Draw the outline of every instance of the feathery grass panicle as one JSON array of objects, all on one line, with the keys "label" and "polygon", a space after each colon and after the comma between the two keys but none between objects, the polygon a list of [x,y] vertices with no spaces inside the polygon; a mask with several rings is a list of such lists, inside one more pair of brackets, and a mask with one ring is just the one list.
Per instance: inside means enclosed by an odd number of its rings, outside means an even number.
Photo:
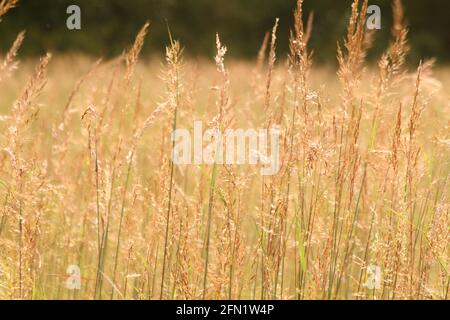
[{"label": "feathery grass panicle", "polygon": [[262,43],[257,55],[256,66],[257,70],[261,69],[264,63],[266,56],[267,47],[269,42],[269,38],[270,36],[269,32],[266,32],[263,39]]},{"label": "feathery grass panicle", "polygon": [[32,290],[34,273],[36,270],[35,260],[36,256],[36,240],[38,235],[41,210],[37,209],[34,216],[30,210],[35,203],[35,199],[36,195],[33,189],[36,188],[35,175],[32,170],[33,167],[32,162],[25,147],[27,138],[26,131],[31,128],[31,123],[36,119],[39,108],[35,105],[35,100],[42,91],[45,84],[45,74],[51,55],[48,54],[41,58],[33,76],[31,77],[22,93],[13,105],[11,120],[7,133],[7,145],[5,150],[10,157],[10,164],[11,172],[9,174],[13,188],[11,190],[12,194],[10,205],[17,219],[17,249],[18,255],[17,260],[18,278],[16,281],[16,293],[12,293],[14,297],[23,298],[30,298]]},{"label": "feathery grass panicle", "polygon": [[12,71],[18,68],[18,63],[15,59],[17,55],[19,49],[25,37],[25,31],[23,31],[19,33],[10,49],[4,59],[2,64],[0,66],[0,81],[6,77],[10,76]]},{"label": "feathery grass panicle", "polygon": [[[166,84],[166,88],[167,98],[166,102],[169,112],[172,116],[171,130],[173,134],[177,128],[178,110],[180,107],[180,98],[182,86],[181,78],[182,56],[183,49],[178,41],[172,39],[171,34],[169,30],[170,41],[170,45],[166,47],[166,73],[164,77]],[[175,143],[174,138],[171,145],[172,159],[170,160],[169,171],[169,181],[167,203],[164,225],[165,225],[164,239],[163,246],[164,244],[161,278],[160,294],[158,298],[163,299],[165,296],[167,266],[168,260],[168,255],[170,251],[170,237],[171,217],[173,208],[172,205],[173,198],[175,166],[173,160],[172,162]]]},{"label": "feathery grass panicle", "polygon": [[[228,71],[225,66],[224,61],[227,50],[226,46],[223,46],[220,40],[219,34],[216,34],[216,47],[217,51],[214,59],[217,70],[221,76],[221,83],[219,91],[219,95],[216,101],[216,105],[219,113],[211,120],[210,126],[216,130],[225,130],[229,123],[229,116],[228,112],[231,106],[230,102],[229,89],[230,79],[229,81]],[[211,236],[213,213],[215,206],[216,187],[217,177],[219,174],[217,157],[222,155],[217,154],[217,148],[214,155],[215,159],[213,164],[209,186],[209,191],[206,221],[206,228],[204,244],[204,257],[202,298],[207,300],[208,294],[208,280],[210,264],[210,256]],[[222,143],[221,141],[217,143]]]},{"label": "feathery grass panicle", "polygon": [[0,20],[1,22],[1,17],[7,13],[7,12],[15,7],[16,7],[19,2],[19,0],[2,0],[0,3]]},{"label": "feathery grass panicle", "polygon": [[125,55],[126,69],[125,74],[125,78],[128,84],[130,82],[134,72],[135,66],[137,62],[142,48],[144,43],[145,37],[147,35],[150,25],[147,21],[137,34],[134,44],[128,51]]},{"label": "feathery grass panicle", "polygon": [[41,58],[39,63],[34,74],[29,81],[27,85],[19,98],[14,105],[13,110],[19,114],[22,114],[28,110],[32,105],[33,100],[40,94],[42,90],[45,85],[45,73],[48,65],[52,55],[48,53]]},{"label": "feathery grass panicle", "polygon": [[230,82],[228,70],[226,68],[224,62],[225,55],[227,51],[227,47],[222,45],[220,38],[218,34],[216,34],[216,48],[217,52],[215,57],[214,57],[217,70],[221,76],[221,85],[219,89],[219,98],[216,102],[217,110],[218,112],[211,122],[212,127],[221,130],[225,130],[230,124],[233,120],[231,105],[231,101],[229,93],[230,88]]},{"label": "feathery grass panicle", "polygon": [[392,36],[392,42],[386,52],[381,57],[378,63],[379,75],[375,90],[375,108],[372,119],[370,150],[376,149],[377,139],[380,124],[382,120],[381,107],[383,103],[383,98],[391,92],[395,93],[395,88],[405,77],[403,68],[408,50],[407,38],[408,32],[403,14],[403,9],[401,0],[394,0],[393,5],[394,25],[391,32]]},{"label": "feathery grass panicle", "polygon": [[344,118],[348,117],[355,94],[356,88],[361,78],[361,67],[366,55],[364,48],[366,17],[368,5],[368,0],[364,0],[361,8],[359,11],[359,0],[354,0],[352,7],[352,11],[347,30],[347,35],[344,43],[345,53],[338,42],[338,52],[337,56],[339,65],[338,75],[343,85],[342,110]]},{"label": "feathery grass panicle", "polygon": [[276,42],[277,38],[276,34],[278,28],[279,20],[280,19],[276,18],[275,23],[272,30],[271,37],[270,47],[268,61],[268,67],[266,79],[265,93],[264,104],[264,111],[266,119],[266,127],[270,127],[270,123],[272,122],[273,115],[273,111],[270,107],[271,94],[270,94],[273,75],[276,58]]}]

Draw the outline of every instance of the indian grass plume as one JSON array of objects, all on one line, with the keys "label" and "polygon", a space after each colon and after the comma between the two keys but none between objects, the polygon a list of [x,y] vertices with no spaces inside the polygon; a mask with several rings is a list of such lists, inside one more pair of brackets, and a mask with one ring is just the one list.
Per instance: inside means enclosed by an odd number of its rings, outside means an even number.
[{"label": "indian grass plume", "polygon": [[391,156],[391,162],[394,173],[394,177],[397,177],[398,173],[399,165],[399,153],[401,152],[401,148],[402,118],[402,105],[400,102],[399,106],[396,119],[394,132],[393,135],[392,139]]},{"label": "indian grass plume", "polygon": [[407,40],[408,30],[403,13],[403,8],[401,0],[395,0],[392,5],[394,18],[394,24],[391,33],[393,38],[389,47],[378,62],[379,76],[375,91],[375,109],[373,113],[371,133],[371,149],[375,149],[380,123],[379,115],[381,106],[383,102],[383,98],[388,93],[393,91],[405,77],[403,69],[408,51],[408,45]]},{"label": "indian grass plume", "polygon": [[[314,12],[311,12],[308,16],[305,33],[304,40],[305,44],[308,45],[310,38],[311,40],[313,27],[314,19]],[[300,16],[301,18],[301,15]]]},{"label": "indian grass plume", "polygon": [[[208,208],[206,226],[204,280],[202,296],[207,298],[207,294],[231,299],[236,289],[236,276],[242,272],[239,263],[243,255],[238,251],[242,248],[240,230],[241,216],[238,191],[244,187],[244,180],[239,180],[239,173],[236,166],[225,164],[215,154],[216,158],[213,164],[209,188]],[[229,72],[225,65],[225,56],[227,49],[221,42],[218,34],[216,34],[216,45],[217,53],[215,57],[216,67],[220,75],[220,83],[216,89],[218,93],[216,100],[216,106],[218,113],[210,124],[213,129],[225,132],[235,123],[235,112],[230,89],[231,85]],[[212,222],[215,218],[215,232],[212,232]],[[212,258],[214,262],[211,269],[209,265]],[[211,246],[215,249],[211,254]],[[224,142],[219,139],[219,145]],[[210,285],[205,284],[209,280]],[[214,218],[211,213],[215,213]]]},{"label": "indian grass plume", "polygon": [[100,188],[101,170],[99,160],[99,149],[98,145],[99,141],[98,128],[98,114],[94,106],[90,105],[85,110],[81,118],[82,122],[86,125],[88,133],[88,148],[92,174],[91,179],[95,196],[95,204],[96,220],[95,224],[97,228],[97,255],[98,253],[97,262],[98,260],[95,285],[94,298],[101,298],[101,291],[103,276],[102,269],[105,247],[103,242],[105,221],[101,211]]},{"label": "indian grass plume", "polygon": [[19,97],[15,102],[13,106],[12,121],[11,125],[8,131],[10,135],[10,144],[8,148],[9,152],[12,156],[14,167],[16,171],[20,170],[20,158],[22,146],[22,133],[31,123],[36,117],[39,110],[35,103],[35,100],[43,90],[46,81],[45,74],[51,57],[50,53],[41,58],[39,65],[36,68],[34,75],[29,80],[25,88]]},{"label": "indian grass plume", "polygon": [[[265,291],[270,284],[270,275],[271,273],[268,266],[268,257],[266,253],[266,246],[269,246],[267,236],[265,231],[267,227],[266,222],[267,219],[266,214],[266,209],[272,207],[272,199],[269,195],[272,181],[266,183],[264,178],[262,178],[261,185],[261,190],[260,219],[259,223],[260,233],[259,240],[260,244],[260,255],[259,259],[261,259],[260,265],[261,267],[261,297],[265,297]],[[274,68],[276,60],[276,46],[277,32],[279,21],[276,17],[275,23],[272,29],[270,45],[266,78],[264,90],[264,126],[269,129],[273,120],[274,114],[271,103],[271,88],[273,79]],[[258,274],[258,270],[256,270],[256,274]]]},{"label": "indian grass plume", "polygon": [[[382,56],[378,64],[380,75],[377,92],[377,96],[382,96],[390,82],[398,83],[401,78],[401,72],[405,62],[406,56],[409,50],[407,38],[409,31],[405,21],[403,10],[402,1],[400,0],[394,0],[392,7],[394,19],[394,24],[391,31],[392,41],[388,49]],[[399,79],[395,79],[396,76]]]},{"label": "indian grass plume", "polygon": [[[303,9],[302,11],[303,0],[298,0],[296,8],[294,12],[294,32],[291,32],[289,44],[290,50],[289,54],[290,70],[293,79],[291,88],[290,89],[292,95],[293,105],[291,122],[292,126],[296,125],[296,115],[300,110],[306,126],[308,121],[307,98],[308,90],[307,85],[308,71],[311,65],[311,57],[308,51],[307,46],[311,32],[312,24],[312,15],[310,15],[307,29],[305,34],[303,22]],[[291,129],[291,148],[293,142],[292,138],[293,132],[293,127]]]},{"label": "indian grass plume", "polygon": [[225,55],[227,51],[227,47],[222,45],[218,34],[216,34],[216,45],[217,53],[214,59],[216,64],[217,70],[221,76],[222,80],[221,85],[219,89],[219,98],[216,102],[218,112],[217,116],[213,120],[213,127],[220,130],[224,129],[229,125],[232,120],[229,116],[231,109],[231,100],[229,94],[230,80],[228,71],[225,67],[224,60]]},{"label": "indian grass plume", "polygon": [[[289,43],[289,70],[292,80],[289,87],[292,103],[292,112],[290,120],[289,135],[289,140],[285,147],[287,156],[286,161],[287,179],[286,193],[285,197],[286,201],[286,210],[288,210],[291,187],[291,172],[294,161],[296,161],[293,150],[298,146],[298,141],[295,141],[297,136],[294,128],[300,125],[302,138],[304,142],[308,141],[308,101],[307,97],[308,93],[307,81],[308,77],[308,73],[311,63],[311,57],[309,52],[307,46],[312,31],[312,13],[309,17],[306,32],[303,23],[303,1],[299,0],[294,13],[294,32],[291,31]],[[295,269],[298,270],[298,282],[296,282],[298,292],[303,285],[304,272],[306,272],[304,262],[300,265],[295,264]],[[298,252],[304,256],[307,252],[307,248],[304,247],[305,239],[299,239],[299,245]],[[294,223],[296,236],[306,237],[308,231],[302,232],[298,229],[299,225],[298,220]],[[301,123],[297,120],[300,115]],[[304,189],[299,186],[300,192]],[[302,146],[308,145],[302,142]],[[303,152],[308,152],[303,148]]]},{"label": "indian grass plume", "polygon": [[125,78],[128,84],[130,82],[134,72],[135,66],[137,62],[142,48],[144,43],[145,37],[147,35],[150,25],[147,21],[137,34],[134,44],[128,51],[125,55],[126,69],[125,74]]},{"label": "indian grass plume", "polygon": [[[47,54],[41,58],[39,63],[34,74],[30,80],[22,93],[20,97],[15,103],[13,107],[13,111],[18,113],[21,116],[25,116],[25,112],[32,112],[36,111],[32,103],[36,97],[40,94],[45,85],[45,73],[48,65],[51,58],[51,54]],[[24,123],[31,119],[23,118]]]},{"label": "indian grass plume", "polygon": [[364,0],[360,9],[358,0],[355,0],[352,5],[352,11],[349,23],[347,29],[347,34],[344,44],[346,51],[345,55],[338,43],[338,59],[339,67],[338,76],[343,87],[341,111],[342,115],[340,121],[340,135],[338,140],[339,152],[338,150],[339,163],[336,175],[336,190],[333,213],[333,221],[331,225],[329,236],[330,245],[328,278],[327,289],[322,297],[330,299],[335,295],[338,295],[341,277],[338,264],[341,258],[346,259],[346,253],[341,250],[340,243],[344,233],[346,222],[351,221],[351,213],[349,209],[352,204],[352,194],[350,191],[348,200],[343,197],[344,193],[343,188],[349,183],[350,190],[353,190],[354,179],[347,180],[346,173],[348,171],[355,173],[357,156],[354,151],[352,140],[354,136],[355,120],[355,109],[356,89],[360,83],[363,63],[366,55],[364,43],[365,33],[366,14],[368,5],[368,1]]},{"label": "indian grass plume", "polygon": [[255,104],[259,104],[259,100],[263,101],[265,92],[263,78],[264,74],[264,67],[267,54],[267,50],[269,43],[270,36],[270,32],[266,32],[262,41],[258,52],[256,58],[256,62],[254,67],[252,70],[251,84],[250,82],[251,87],[254,92],[254,96]]},{"label": "indian grass plume", "polygon": [[18,5],[19,1],[20,0],[2,0],[0,3],[0,20],[1,22],[1,17],[4,15],[9,11]]},{"label": "indian grass plume", "polygon": [[256,63],[256,67],[258,70],[262,68],[263,65],[266,58],[267,48],[269,42],[270,34],[269,32],[266,32],[257,55]]},{"label": "indian grass plume", "polygon": [[[218,96],[216,100],[217,115],[209,122],[209,127],[217,131],[224,131],[230,126],[234,119],[229,89],[230,85],[229,73],[225,65],[225,55],[227,51],[227,47],[222,45],[219,34],[216,34],[216,47],[215,66],[221,77],[220,84],[218,88]],[[223,162],[218,158],[221,156],[218,150],[223,142],[220,138],[214,152],[214,156],[209,183],[207,212],[206,219],[206,227],[204,245],[203,287],[202,294],[202,298],[205,299],[208,297],[208,285],[211,251],[211,245],[213,216],[216,206],[217,179],[221,176],[221,169],[218,165]]]},{"label": "indian grass plume", "polygon": [[[107,110],[112,115],[119,112],[119,116],[109,117],[109,125],[114,128],[117,128],[115,134],[119,136],[132,134],[135,129],[135,123],[133,122],[127,121],[127,112],[129,112],[136,89],[135,84],[131,81],[135,73],[135,71],[144,42],[146,36],[149,30],[150,24],[147,21],[137,34],[134,42],[130,49],[122,55],[123,60],[125,60],[125,68],[123,77],[123,81],[119,82],[118,85],[125,94],[119,95],[112,105],[113,106],[104,105],[103,109],[101,112],[101,120],[103,123]],[[119,122],[118,126],[114,125],[115,120]],[[113,73],[112,84],[116,75]]]},{"label": "indian grass plume", "polygon": [[355,94],[356,88],[361,78],[361,68],[365,58],[364,43],[366,16],[368,4],[368,0],[364,0],[361,9],[359,9],[359,0],[354,0],[352,7],[352,11],[347,30],[347,34],[344,43],[345,53],[338,42],[338,58],[339,68],[338,75],[343,85],[342,108],[344,119],[348,117]]},{"label": "indian grass plume", "polygon": [[406,182],[405,189],[407,197],[407,209],[409,212],[409,257],[408,255],[411,270],[409,280],[411,286],[410,290],[412,290],[413,282],[413,274],[415,258],[414,255],[414,245],[413,241],[414,231],[414,218],[415,212],[413,204],[415,197],[415,192],[414,180],[417,175],[417,165],[420,149],[416,144],[416,134],[419,124],[420,117],[423,110],[420,105],[421,80],[422,62],[418,68],[413,99],[408,127],[408,141],[406,159],[407,159],[406,170]]},{"label": "indian grass plume", "polygon": [[18,53],[20,47],[25,37],[25,31],[21,31],[17,36],[13,44],[4,59],[2,64],[0,66],[0,81],[5,78],[11,75],[11,72],[16,69],[17,69],[18,65],[18,63],[15,59]]},{"label": "indian grass plume", "polygon": [[[18,229],[18,276],[16,288],[18,293],[13,295],[20,298],[30,297],[31,291],[30,272],[34,272],[34,256],[35,252],[30,252],[31,246],[29,235],[30,224],[33,220],[24,200],[30,184],[35,176],[28,172],[31,168],[29,156],[25,152],[25,135],[31,124],[36,119],[39,109],[35,100],[43,90],[45,83],[45,76],[47,67],[52,55],[48,54],[41,58],[33,76],[29,80],[23,91],[19,97],[15,102],[12,109],[13,113],[10,125],[8,129],[8,146],[4,149],[10,157],[11,162],[12,175],[14,183],[14,191],[12,195],[12,201],[11,205],[16,214]],[[33,244],[38,234],[34,234]],[[36,223],[39,224],[39,218],[36,216]],[[32,202],[27,203],[30,207]]]},{"label": "indian grass plume", "polygon": [[276,35],[278,27],[279,21],[276,17],[275,23],[272,30],[271,37],[270,47],[268,61],[268,67],[266,79],[265,93],[264,104],[264,112],[266,116],[266,127],[270,127],[273,115],[273,111],[270,107],[271,94],[271,87],[274,69],[275,64],[276,60],[276,39],[277,39]]},{"label": "indian grass plume", "polygon": [[[170,46],[166,47],[166,74],[164,75],[167,89],[167,98],[166,103],[168,107],[168,110],[172,116],[171,131],[175,132],[177,125],[178,110],[180,106],[181,80],[182,54],[183,50],[179,42],[172,39],[172,37],[169,30],[170,42]],[[167,203],[164,225],[165,225],[164,238],[163,246],[164,244],[161,278],[160,293],[159,297],[163,300],[165,293],[166,278],[168,257],[170,249],[170,243],[169,241],[171,220],[174,183],[175,166],[172,160],[169,160],[169,181]],[[175,139],[172,139],[171,149],[173,154],[175,143]]]}]

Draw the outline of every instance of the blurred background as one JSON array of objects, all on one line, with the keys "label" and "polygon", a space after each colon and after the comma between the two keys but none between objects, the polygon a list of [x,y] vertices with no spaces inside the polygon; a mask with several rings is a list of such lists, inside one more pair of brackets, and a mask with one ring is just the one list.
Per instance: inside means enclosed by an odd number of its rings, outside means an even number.
[{"label": "blurred background", "polygon": [[[215,33],[219,32],[223,41],[228,47],[230,56],[237,58],[255,58],[265,33],[273,26],[275,17],[280,17],[280,26],[278,36],[278,53],[287,53],[289,29],[292,25],[292,11],[295,6],[295,0],[128,0],[22,0],[19,6],[6,15],[0,25],[0,50],[4,53],[14,40],[18,32],[25,29],[28,34],[21,50],[22,55],[37,55],[49,50],[53,52],[78,52],[107,57],[119,54],[132,43],[134,36],[146,20],[151,20],[151,29],[143,51],[147,55],[161,54],[168,39],[166,20],[169,24],[174,37],[182,42],[188,56],[196,57],[203,56],[212,57],[215,51]],[[438,63],[450,63],[450,1],[440,0],[404,0],[405,12],[411,30],[409,39],[412,50],[408,62],[416,64],[420,58],[436,57]],[[305,18],[309,12],[314,11],[314,26],[311,44],[316,62],[335,63],[336,42],[343,38],[350,11],[352,0],[304,0]],[[382,29],[376,33],[374,47],[370,53],[369,59],[377,56],[388,45],[392,19],[391,0],[371,0],[370,4],[380,5],[382,12]],[[68,30],[66,26],[67,13],[66,8],[72,4],[80,5],[82,26],[81,30]]]}]

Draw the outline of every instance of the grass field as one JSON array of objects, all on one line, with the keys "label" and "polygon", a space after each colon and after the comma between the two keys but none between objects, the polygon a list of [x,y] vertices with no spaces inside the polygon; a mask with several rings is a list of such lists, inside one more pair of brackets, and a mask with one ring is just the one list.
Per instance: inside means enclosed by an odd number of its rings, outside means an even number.
[{"label": "grass field", "polygon": [[[408,49],[407,34],[400,2],[394,0],[392,44],[375,65],[365,63],[365,54],[370,48],[371,33],[365,29],[365,5],[354,6],[346,37],[339,43],[338,68],[314,65],[308,46],[311,24],[305,14],[302,20],[301,0],[293,19],[290,56],[276,55],[276,27],[267,35],[254,62],[229,60],[218,35],[215,62],[183,59],[182,44],[169,39],[165,59],[138,57],[144,41],[152,41],[151,26],[145,25],[122,56],[109,61],[78,55],[46,55],[39,60],[23,58],[19,65],[21,36],[0,61],[0,299],[449,299],[450,198],[450,69],[425,60],[416,68],[404,65]],[[205,126],[221,128],[278,128],[281,133],[280,152],[281,170],[274,176],[261,176],[259,165],[175,165],[171,160],[171,132],[178,127],[192,130],[193,120],[201,120]],[[81,267],[81,289],[69,290],[66,286],[68,265]],[[377,266],[381,272],[379,286],[371,286],[370,266]],[[2,1],[0,17],[11,1]]]}]

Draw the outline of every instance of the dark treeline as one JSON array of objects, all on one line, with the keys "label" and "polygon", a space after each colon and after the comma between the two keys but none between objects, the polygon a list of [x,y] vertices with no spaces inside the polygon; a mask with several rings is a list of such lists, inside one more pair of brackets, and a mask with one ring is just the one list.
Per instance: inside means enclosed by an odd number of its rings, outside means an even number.
[{"label": "dark treeline", "polygon": [[[214,52],[214,34],[219,32],[223,41],[228,47],[230,56],[251,58],[255,56],[266,31],[270,30],[276,17],[280,18],[278,50],[281,54],[287,51],[289,29],[292,23],[292,12],[296,0],[114,0],[22,0],[19,6],[5,16],[0,25],[0,49],[4,52],[10,45],[19,31],[24,29],[28,32],[21,54],[39,54],[47,50],[84,52],[97,55],[110,56],[121,53],[133,40],[135,34],[147,19],[151,21],[151,29],[143,51],[149,54],[160,53],[168,41],[166,19],[175,38],[179,39],[186,48],[186,54],[194,56],[200,55],[212,56]],[[410,26],[411,62],[417,62],[418,58],[436,57],[439,62],[450,62],[450,1],[442,0],[404,0],[406,15]],[[315,15],[313,35],[311,43],[316,61],[335,61],[336,42],[343,38],[350,11],[351,0],[304,0],[305,16],[313,10]],[[391,25],[391,0],[372,0],[369,4],[378,4],[382,10],[382,30],[377,33],[371,57],[378,55],[388,44]],[[66,28],[66,7],[75,3],[81,7],[82,30],[78,31],[71,31]]]}]

